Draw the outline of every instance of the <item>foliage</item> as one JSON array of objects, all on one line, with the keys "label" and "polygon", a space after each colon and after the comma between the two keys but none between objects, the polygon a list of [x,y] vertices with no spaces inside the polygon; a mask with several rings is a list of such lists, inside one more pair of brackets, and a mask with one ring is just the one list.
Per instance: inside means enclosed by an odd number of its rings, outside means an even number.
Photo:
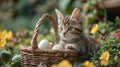
[{"label": "foliage", "polygon": [[[13,39],[14,38],[12,32],[13,31],[6,32],[8,31],[4,30],[0,32],[0,43],[1,41],[0,45],[0,49],[1,47],[0,52],[0,62],[1,60],[0,65],[2,67],[7,67],[11,66],[9,67],[21,66],[21,63],[20,60],[21,62],[20,57],[18,50],[16,51],[18,52],[13,51],[19,48],[14,46],[16,43]],[[3,41],[2,42],[2,40],[3,40]],[[13,49],[13,47],[14,47],[14,48]]]},{"label": "foliage", "polygon": [[[94,63],[98,65],[97,66],[101,67],[103,65],[101,64],[100,66],[101,61],[99,60],[103,58],[100,58],[100,54],[102,57],[102,53],[105,53],[106,51],[109,52],[109,56],[107,60],[107,66],[112,66],[116,64],[116,65],[120,63],[120,57],[119,52],[120,54],[120,48],[119,50],[120,46],[120,39],[113,38],[109,38],[111,39],[107,41],[102,40],[100,46],[100,50],[96,53],[98,54],[94,54],[92,58],[91,58]],[[105,55],[103,56],[107,58],[108,55]],[[106,54],[108,54],[107,52]],[[105,66],[106,66],[106,65],[105,64]]]},{"label": "foliage", "polygon": [[[3,0],[1,1],[0,2],[0,24],[1,22],[0,27],[1,25],[3,30],[4,28],[8,30],[11,30],[16,33],[18,30],[21,30],[21,28],[25,29],[27,28],[29,30],[33,30],[35,26],[35,22],[37,22],[37,21],[44,12],[48,13],[53,14],[53,11],[56,6],[57,8],[56,4],[57,6],[57,2],[58,1],[54,0],[55,1],[47,0],[42,1],[44,0],[11,0],[13,1],[8,0],[8,1]],[[49,26],[45,29],[46,28],[42,28],[43,30],[39,32],[44,32],[44,30],[47,30],[48,33],[48,31],[51,27],[51,25],[47,22],[49,21],[44,21],[48,23],[46,23],[42,24],[45,26]]]},{"label": "foliage", "polygon": [[[91,58],[88,62],[88,60],[83,63],[81,63],[81,62],[75,65],[75,67],[97,67],[95,66],[100,67],[105,67],[103,66],[113,67],[119,65],[120,61],[120,39],[114,38],[108,38],[110,39],[106,41],[102,39],[101,42],[99,51],[96,52],[98,53],[92,54],[91,55],[92,57]],[[53,65],[50,67],[59,67],[59,64],[63,64],[62,65],[66,64],[66,62],[61,62],[57,65]],[[69,67],[69,64],[68,65]]]},{"label": "foliage", "polygon": [[[19,31],[15,34],[12,34],[12,31],[7,32],[7,30],[1,30],[0,35],[1,36],[0,39],[0,59],[1,63],[0,61],[0,67],[21,67],[21,61],[20,56],[21,58],[19,51],[20,51],[19,48],[20,45],[30,45],[30,43],[33,33],[33,31],[29,31],[24,29]],[[55,40],[55,35],[54,37],[55,34],[53,29],[51,29],[49,34],[39,34],[38,37],[38,42],[43,39],[46,39],[52,42]]]}]

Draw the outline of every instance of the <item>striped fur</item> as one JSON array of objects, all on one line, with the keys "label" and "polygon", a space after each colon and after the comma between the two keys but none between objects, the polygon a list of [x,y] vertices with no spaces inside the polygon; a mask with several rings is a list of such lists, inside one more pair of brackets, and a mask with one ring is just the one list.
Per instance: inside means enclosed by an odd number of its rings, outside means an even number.
[{"label": "striped fur", "polygon": [[97,43],[90,38],[85,35],[83,31],[83,23],[81,13],[79,9],[77,8],[76,7],[73,11],[71,16],[66,16],[64,15],[58,10],[57,9],[55,10],[58,18],[58,37],[59,39],[58,38],[59,42],[57,43],[63,46],[65,50],[69,50],[74,49],[85,53],[88,52],[92,52],[96,51],[98,47]]}]

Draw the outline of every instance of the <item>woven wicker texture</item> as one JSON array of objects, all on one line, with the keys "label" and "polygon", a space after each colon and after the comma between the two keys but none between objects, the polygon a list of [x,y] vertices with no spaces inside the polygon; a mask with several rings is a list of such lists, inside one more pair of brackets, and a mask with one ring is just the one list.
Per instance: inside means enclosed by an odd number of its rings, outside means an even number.
[{"label": "woven wicker texture", "polygon": [[34,28],[34,33],[31,41],[31,45],[29,47],[25,46],[20,46],[21,59],[22,67],[36,67],[40,64],[42,63],[47,65],[47,67],[49,67],[52,65],[50,64],[55,64],[63,60],[63,59],[67,59],[68,60],[72,63],[73,63],[79,59],[78,55],[79,53],[75,51],[71,51],[57,50],[42,50],[38,49],[37,44],[37,37],[40,26],[41,25],[43,20],[46,18],[49,18],[47,19],[51,20],[51,22],[54,28],[56,36],[57,34],[57,23],[56,23],[54,18],[53,17],[48,15],[49,14],[44,14],[39,20],[36,25],[35,30]]}]

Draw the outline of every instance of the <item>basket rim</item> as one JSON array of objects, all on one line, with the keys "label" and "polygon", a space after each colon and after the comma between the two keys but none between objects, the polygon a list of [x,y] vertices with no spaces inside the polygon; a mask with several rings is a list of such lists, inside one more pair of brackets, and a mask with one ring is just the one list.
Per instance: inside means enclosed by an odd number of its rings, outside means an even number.
[{"label": "basket rim", "polygon": [[46,49],[42,50],[44,49],[40,49],[38,48],[34,50],[31,49],[31,46],[22,46],[24,45],[20,46],[20,51],[28,51],[35,52],[33,51],[44,52],[59,52],[68,53],[72,52],[70,53],[74,53],[78,54],[80,52],[73,50],[67,50],[69,51],[63,50],[58,50]]}]

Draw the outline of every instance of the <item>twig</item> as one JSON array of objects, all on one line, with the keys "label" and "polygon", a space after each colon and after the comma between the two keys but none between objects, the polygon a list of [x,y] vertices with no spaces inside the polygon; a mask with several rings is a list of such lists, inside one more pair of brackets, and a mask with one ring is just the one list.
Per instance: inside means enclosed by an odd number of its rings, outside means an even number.
[{"label": "twig", "polygon": [[99,29],[98,32],[98,33],[102,35],[103,39],[107,40],[105,41],[110,40],[105,36],[107,35],[103,34]]}]

